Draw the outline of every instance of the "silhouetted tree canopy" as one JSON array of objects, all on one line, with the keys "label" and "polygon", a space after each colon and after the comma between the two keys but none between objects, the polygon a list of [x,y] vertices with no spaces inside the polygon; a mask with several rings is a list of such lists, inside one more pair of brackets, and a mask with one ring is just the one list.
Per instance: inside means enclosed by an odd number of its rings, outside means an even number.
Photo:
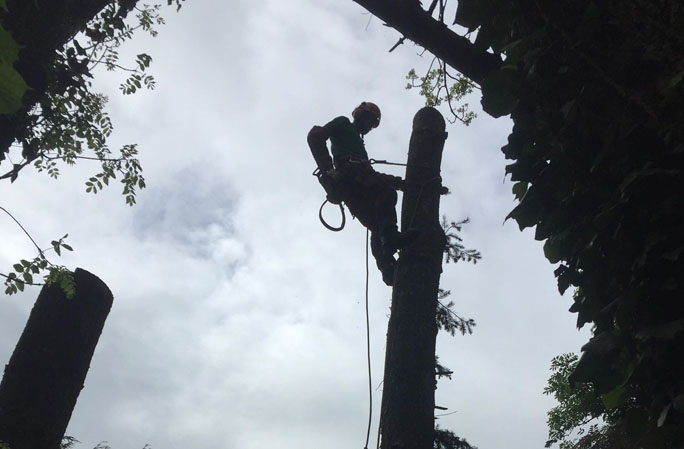
[{"label": "silhouetted tree canopy", "polygon": [[[535,238],[544,242],[544,255],[554,264],[560,293],[572,287],[578,327],[590,324],[594,333],[570,379],[570,384],[589,383],[608,409],[619,407],[634,393],[635,407],[618,423],[631,428],[635,438],[645,447],[680,447],[684,441],[684,312],[682,296],[684,272],[684,235],[680,229],[684,219],[684,107],[684,8],[678,0],[593,1],[491,0],[459,0],[455,16],[448,16],[447,1],[419,1],[354,0],[393,27],[478,83],[482,90],[482,107],[494,117],[510,115],[515,125],[502,151],[511,162],[505,170],[514,182],[513,193],[520,203],[508,214],[522,228],[535,227]],[[451,25],[451,20],[468,31],[461,37]]]}]

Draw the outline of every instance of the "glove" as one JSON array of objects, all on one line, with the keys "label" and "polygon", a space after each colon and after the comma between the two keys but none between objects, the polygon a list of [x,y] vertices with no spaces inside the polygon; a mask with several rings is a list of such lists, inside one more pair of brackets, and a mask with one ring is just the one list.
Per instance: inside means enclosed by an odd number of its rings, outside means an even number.
[{"label": "glove", "polygon": [[339,204],[344,201],[343,188],[344,183],[342,174],[337,170],[331,169],[325,172],[321,172],[318,177],[319,182],[327,193],[326,197],[328,201],[334,204]]},{"label": "glove", "polygon": [[390,187],[395,190],[405,191],[406,186],[407,187],[405,179],[398,176],[391,175],[383,173],[378,173],[382,180]]}]

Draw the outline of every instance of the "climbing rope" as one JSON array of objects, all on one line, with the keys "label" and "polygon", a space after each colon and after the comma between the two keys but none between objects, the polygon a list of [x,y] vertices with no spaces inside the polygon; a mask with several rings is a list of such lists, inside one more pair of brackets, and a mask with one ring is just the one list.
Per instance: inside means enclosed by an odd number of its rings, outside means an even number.
[{"label": "climbing rope", "polygon": [[339,227],[334,227],[328,224],[323,218],[322,211],[326,203],[328,203],[327,198],[322,204],[319,210],[319,219],[322,224],[329,230],[334,232],[338,232],[342,230],[345,226],[346,222],[346,215],[345,217],[344,209],[342,203],[338,204],[341,214],[341,223]]},{"label": "climbing rope", "polygon": [[371,366],[370,343],[369,309],[369,236],[370,232],[367,228],[366,237],[366,260],[365,267],[366,271],[365,294],[366,331],[367,349],[368,378],[369,398],[369,412],[368,425],[365,446],[364,444],[364,449],[368,449],[368,446],[371,428],[372,416],[372,389]]}]

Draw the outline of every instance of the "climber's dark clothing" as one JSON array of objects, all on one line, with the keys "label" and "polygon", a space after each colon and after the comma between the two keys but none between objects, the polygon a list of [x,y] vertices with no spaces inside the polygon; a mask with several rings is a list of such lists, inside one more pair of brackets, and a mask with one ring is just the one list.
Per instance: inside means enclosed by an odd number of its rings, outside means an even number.
[{"label": "climber's dark clothing", "polygon": [[[319,180],[324,179],[322,183],[328,194],[328,200],[335,202],[344,201],[350,211],[371,233],[371,249],[386,284],[392,286],[395,262],[394,254],[399,246],[400,240],[397,224],[396,204],[397,200],[397,190],[402,188],[403,178],[377,172],[371,166],[359,129],[348,118],[340,116],[334,119],[322,127],[314,127],[310,132],[307,140],[320,171]],[[331,142],[332,159],[329,154],[325,142],[328,138]],[[330,170],[334,165],[335,171]]]},{"label": "climber's dark clothing", "polygon": [[343,156],[334,159],[335,168],[341,172],[345,187],[344,200],[351,214],[357,218],[371,233],[371,250],[377,265],[383,275],[383,280],[390,286],[393,280],[394,258],[394,251],[388,252],[381,242],[386,239],[390,238],[398,233],[396,209],[397,195],[394,185],[401,183],[401,178],[375,171],[367,160],[353,157]]},{"label": "climber's dark clothing", "polygon": [[331,151],[333,158],[335,158],[346,155],[351,155],[365,159],[369,159],[363,141],[359,133],[347,117],[341,116],[332,120],[323,126],[330,136],[331,144]]},{"label": "climber's dark clothing", "polygon": [[347,157],[335,158],[335,168],[341,173],[345,188],[344,200],[352,214],[366,227],[373,232],[396,231],[397,225],[396,207],[397,197],[396,190],[392,186],[400,178],[375,171],[367,160]]}]

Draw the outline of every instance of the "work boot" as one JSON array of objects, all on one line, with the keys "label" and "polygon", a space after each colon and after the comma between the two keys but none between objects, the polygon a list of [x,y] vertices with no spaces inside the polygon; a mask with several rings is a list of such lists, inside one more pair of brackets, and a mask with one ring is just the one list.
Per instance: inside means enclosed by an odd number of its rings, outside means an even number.
[{"label": "work boot", "polygon": [[381,237],[381,241],[383,253],[392,255],[397,252],[397,250],[404,248],[414,242],[418,235],[418,231],[414,229],[410,229],[403,232],[399,232],[395,230],[386,234]]},{"label": "work boot", "polygon": [[377,260],[377,264],[382,276],[383,282],[388,286],[392,286],[394,279],[394,274],[396,262],[393,256],[386,256]]}]

